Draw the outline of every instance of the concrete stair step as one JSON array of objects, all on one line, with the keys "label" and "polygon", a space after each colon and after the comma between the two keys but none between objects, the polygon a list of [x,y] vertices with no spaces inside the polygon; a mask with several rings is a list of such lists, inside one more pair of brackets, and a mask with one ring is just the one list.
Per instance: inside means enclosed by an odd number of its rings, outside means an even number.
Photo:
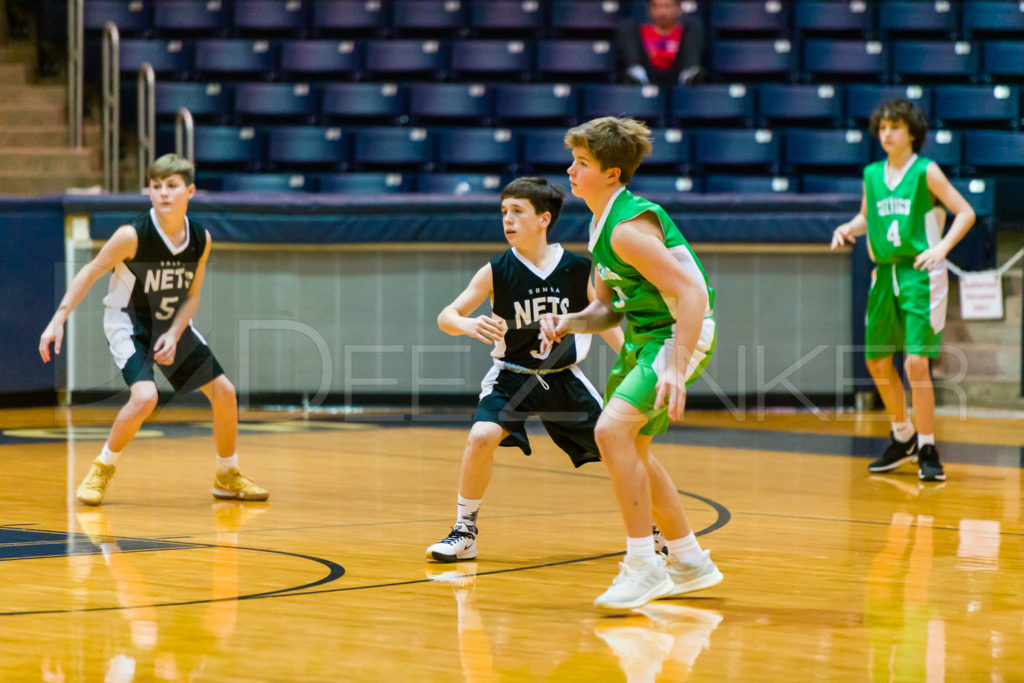
[{"label": "concrete stair step", "polygon": [[87,148],[76,149],[64,147],[10,147],[0,149],[0,172],[5,171],[16,172],[20,171],[74,175],[85,174],[98,170],[98,155],[94,150]]},{"label": "concrete stair step", "polygon": [[102,184],[102,172],[79,173],[81,174],[0,171],[0,195],[15,196],[32,196],[62,194],[69,188],[86,188]]},{"label": "concrete stair step", "polygon": [[22,63],[9,63],[5,62],[0,64],[0,84],[8,85],[9,84],[27,84],[30,71],[29,65]]},{"label": "concrete stair step", "polygon": [[961,411],[979,408],[992,408],[1016,410],[1024,410],[1024,397],[1019,396],[1021,384],[1019,375],[1013,379],[1007,378],[995,380],[966,380],[955,382],[935,380],[935,397],[937,406],[954,407]]},{"label": "concrete stair step", "polygon": [[975,380],[996,380],[1008,377],[1020,377],[1021,367],[1021,348],[1019,344],[973,344],[961,346],[946,344],[939,356],[933,364],[933,375],[937,378],[950,379],[961,378]]},{"label": "concrete stair step", "polygon": [[34,63],[37,58],[36,49],[34,45],[31,41],[20,41],[16,42],[9,42],[0,46],[0,63],[5,64],[18,63],[29,64]]},{"label": "concrete stair step", "polygon": [[25,126],[66,125],[67,121],[66,107],[34,103],[14,104],[1,103],[0,108],[0,127]]},{"label": "concrete stair step", "polygon": [[[13,147],[57,147],[66,148],[68,144],[68,133],[66,125],[51,125],[47,126],[15,126],[0,128],[0,148]],[[83,144],[87,147],[100,149],[100,127],[94,124],[83,126]]]},{"label": "concrete stair step", "polygon": [[66,111],[67,91],[63,85],[46,85],[24,84],[5,84],[3,90],[5,102],[19,105],[41,105]]}]

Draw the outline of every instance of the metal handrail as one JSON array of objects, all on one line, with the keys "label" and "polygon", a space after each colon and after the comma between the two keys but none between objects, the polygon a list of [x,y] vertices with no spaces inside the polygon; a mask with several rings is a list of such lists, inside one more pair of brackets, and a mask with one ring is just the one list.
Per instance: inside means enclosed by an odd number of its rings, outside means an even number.
[{"label": "metal handrail", "polygon": [[148,185],[147,170],[155,158],[155,76],[153,68],[148,62],[143,62],[138,71],[137,105],[138,155],[138,167],[137,171],[140,191],[144,191]]},{"label": "metal handrail", "polygon": [[177,112],[175,124],[175,153],[186,158],[190,162],[194,164],[194,121],[190,111],[186,108],[182,106]]},{"label": "metal handrail", "polygon": [[83,103],[84,19],[84,0],[72,0],[68,3],[67,16],[68,79],[67,98],[68,132],[68,146],[81,149],[83,142]]},{"label": "metal handrail", "polygon": [[119,32],[115,23],[107,21],[104,28],[102,55],[102,105],[103,173],[103,185],[109,192],[119,192],[119,161],[120,95]]}]

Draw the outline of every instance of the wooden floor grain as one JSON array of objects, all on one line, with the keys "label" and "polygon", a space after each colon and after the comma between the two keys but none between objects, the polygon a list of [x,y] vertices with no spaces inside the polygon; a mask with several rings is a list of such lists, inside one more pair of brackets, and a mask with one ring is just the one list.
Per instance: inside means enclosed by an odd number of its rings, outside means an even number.
[{"label": "wooden floor grain", "polygon": [[[243,415],[239,449],[241,469],[271,490],[269,503],[221,503],[212,499],[213,447],[205,410],[166,411],[125,451],[103,507],[82,508],[70,496],[104,440],[110,409],[0,411],[0,680],[93,681],[407,681],[411,680],[920,681],[1020,680],[1024,666],[1024,613],[1019,420],[941,419],[938,439],[959,444],[946,484],[921,485],[910,466],[887,476],[868,475],[865,453],[842,453],[844,446],[817,448],[822,434],[883,448],[887,424],[870,416],[791,414],[748,415],[692,412],[687,419],[698,444],[685,426],[653,450],[676,480],[693,524],[726,577],[719,587],[624,614],[602,614],[590,604],[615,575],[625,533],[601,464],[575,470],[544,434],[532,435],[534,456],[502,448],[480,515],[479,559],[450,565],[425,561],[424,547],[446,535],[454,515],[458,464],[468,423],[388,419],[368,424],[257,413]],[[1007,466],[974,463],[970,449],[996,457]],[[743,438],[767,431],[777,443],[765,448]]]}]

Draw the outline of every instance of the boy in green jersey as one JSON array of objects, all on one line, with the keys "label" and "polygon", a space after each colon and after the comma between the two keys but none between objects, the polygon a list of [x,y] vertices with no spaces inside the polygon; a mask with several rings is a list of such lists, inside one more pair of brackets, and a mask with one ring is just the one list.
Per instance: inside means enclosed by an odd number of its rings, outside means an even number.
[{"label": "boy in green jersey", "polygon": [[[660,597],[685,593],[717,585],[723,577],[691,530],[674,482],[650,451],[651,437],[666,432],[669,422],[683,416],[687,385],[703,372],[715,345],[715,324],[711,314],[714,298],[701,264],[663,208],[629,192],[626,187],[643,158],[651,152],[650,129],[636,120],[603,116],[569,130],[565,137],[566,147],[572,150],[573,162],[568,171],[573,194],[583,199],[593,214],[589,243],[597,274],[594,301],[581,312],[544,317],[540,328],[548,345],[568,334],[599,331],[618,325],[625,318],[625,340],[606,387],[605,404],[595,430],[596,441],[607,468],[627,530],[627,554],[611,587],[594,602],[599,608],[630,609]],[[653,516],[664,537],[670,554],[663,560],[656,555],[651,530]]]},{"label": "boy in green jersey", "polygon": [[[878,137],[888,159],[868,165],[864,172],[864,193],[859,214],[835,229],[831,244],[832,250],[867,233],[869,254],[876,265],[868,298],[865,349],[867,366],[892,421],[892,442],[883,454],[869,465],[870,472],[888,472],[916,456],[919,466],[919,478],[924,481],[945,481],[945,475],[934,441],[934,393],[928,360],[938,355],[945,318],[948,291],[947,254],[963,237],[976,220],[972,207],[953,186],[935,162],[917,155],[926,139],[927,121],[922,112],[912,103],[902,98],[880,103],[870,118],[871,135]],[[903,350],[917,430],[909,418],[903,384],[893,362],[893,354]],[[956,216],[946,236],[942,236],[946,212],[936,204],[936,199]]]}]

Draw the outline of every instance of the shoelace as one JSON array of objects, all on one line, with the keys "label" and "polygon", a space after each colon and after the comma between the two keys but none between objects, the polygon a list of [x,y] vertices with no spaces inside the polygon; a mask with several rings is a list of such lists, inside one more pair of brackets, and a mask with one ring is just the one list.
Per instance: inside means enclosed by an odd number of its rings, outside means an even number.
[{"label": "shoelace", "polygon": [[109,482],[112,475],[107,469],[100,469],[98,472],[96,477],[92,478],[87,488],[94,489],[101,488],[96,484],[101,484],[104,488]]},{"label": "shoelace", "polygon": [[474,536],[472,533],[453,527],[449,535],[440,542],[454,545],[456,543],[462,538],[468,538],[472,539]]}]

